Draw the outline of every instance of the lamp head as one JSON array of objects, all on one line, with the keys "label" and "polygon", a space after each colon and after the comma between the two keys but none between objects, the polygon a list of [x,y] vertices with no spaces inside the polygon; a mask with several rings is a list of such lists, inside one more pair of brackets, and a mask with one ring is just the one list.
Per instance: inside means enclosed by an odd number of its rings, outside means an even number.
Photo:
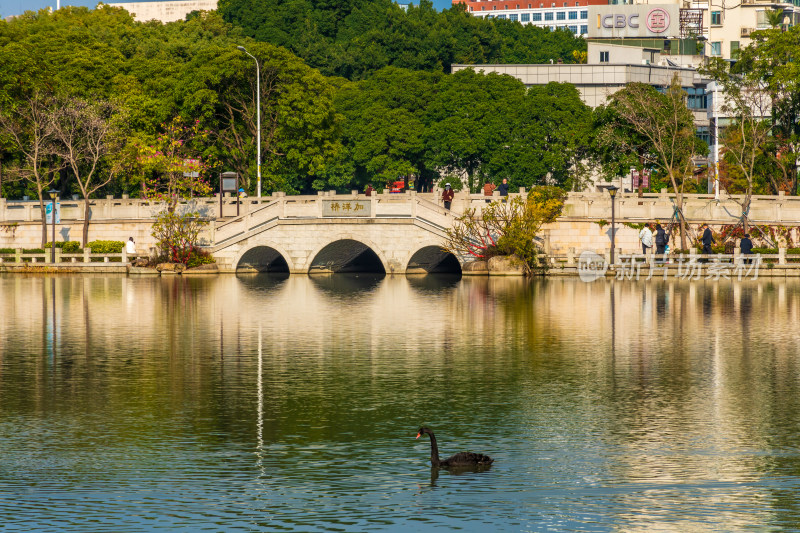
[{"label": "lamp head", "polygon": [[610,185],[612,186],[608,187],[608,191],[612,199],[615,198],[616,194],[619,189],[620,188],[614,185]]},{"label": "lamp head", "polygon": [[50,193],[51,198],[54,198],[56,194],[57,195],[59,191],[55,189],[52,189],[48,191],[47,191],[49,195]]},{"label": "lamp head", "polygon": [[238,50],[246,52],[246,49],[242,46],[237,46],[237,48]]}]

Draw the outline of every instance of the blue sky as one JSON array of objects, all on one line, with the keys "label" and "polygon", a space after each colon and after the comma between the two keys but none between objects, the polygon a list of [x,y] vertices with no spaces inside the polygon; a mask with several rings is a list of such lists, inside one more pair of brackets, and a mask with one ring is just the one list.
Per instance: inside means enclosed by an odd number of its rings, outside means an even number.
[{"label": "blue sky", "polygon": [[[55,10],[56,4],[56,0],[0,0],[0,17],[6,17],[12,15],[18,15],[27,10],[36,10],[52,6]],[[61,0],[61,6],[69,5],[95,7],[99,0]],[[433,0],[434,6],[438,9],[450,7],[452,0]],[[108,0],[110,4],[113,1],[131,1],[129,0]],[[411,3],[418,3],[414,1]]]}]

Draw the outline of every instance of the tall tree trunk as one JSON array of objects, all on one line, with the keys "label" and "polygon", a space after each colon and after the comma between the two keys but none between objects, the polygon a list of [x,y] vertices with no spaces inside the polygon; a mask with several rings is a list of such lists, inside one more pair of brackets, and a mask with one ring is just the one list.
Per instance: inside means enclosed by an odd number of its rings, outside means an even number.
[{"label": "tall tree trunk", "polygon": [[84,217],[82,231],[82,247],[86,248],[89,242],[88,237],[89,232],[90,212],[90,203],[88,197],[88,195],[84,195]]},{"label": "tall tree trunk", "polygon": [[39,188],[39,200],[41,216],[42,235],[41,246],[43,249],[47,241],[47,229],[46,210],[44,201],[42,197],[42,192]]}]

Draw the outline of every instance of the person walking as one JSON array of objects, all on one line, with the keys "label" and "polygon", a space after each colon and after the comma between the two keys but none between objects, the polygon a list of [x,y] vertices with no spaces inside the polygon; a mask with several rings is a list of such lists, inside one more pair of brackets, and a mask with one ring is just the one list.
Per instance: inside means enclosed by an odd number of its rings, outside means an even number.
[{"label": "person walking", "polygon": [[639,233],[639,239],[642,245],[642,253],[646,255],[649,248],[652,248],[653,244],[653,236],[652,232],[646,223]]},{"label": "person walking", "polygon": [[487,181],[483,187],[484,196],[487,197],[485,201],[486,203],[490,203],[491,201],[491,196],[493,195],[493,191],[497,188],[497,186],[489,181]]},{"label": "person walking", "polygon": [[667,244],[668,244],[669,238],[665,231],[660,224],[656,224],[655,242],[656,248],[656,254],[662,257],[662,261],[665,253],[665,249]]},{"label": "person walking", "polygon": [[[743,255],[752,255],[753,244],[748,233],[744,235],[740,242],[740,250]],[[744,260],[744,263],[748,264],[752,264],[752,259],[749,258]]]},{"label": "person walking", "polygon": [[707,223],[703,224],[704,231],[701,240],[703,247],[702,254],[712,254],[712,244],[715,244],[716,242],[713,237],[712,233]]},{"label": "person walking", "polygon": [[451,206],[454,196],[454,192],[451,187],[450,183],[446,183],[442,194],[442,198],[444,205],[445,209],[450,210]]}]

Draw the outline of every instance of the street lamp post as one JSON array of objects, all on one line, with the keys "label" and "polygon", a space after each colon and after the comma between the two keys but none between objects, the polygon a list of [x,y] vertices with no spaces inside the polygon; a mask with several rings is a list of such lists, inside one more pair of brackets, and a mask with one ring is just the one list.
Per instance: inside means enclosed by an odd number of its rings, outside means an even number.
[{"label": "street lamp post", "polygon": [[714,122],[714,198],[718,203],[719,199],[719,130],[718,126],[719,118],[717,113],[718,97],[718,86],[716,82],[712,82],[712,118]]},{"label": "street lamp post", "polygon": [[52,189],[47,192],[50,194],[52,205],[51,215],[52,225],[52,231],[51,254],[51,263],[55,263],[55,236],[56,214],[56,196],[59,190]]},{"label": "street lamp post", "polygon": [[260,101],[260,68],[258,60],[242,46],[237,46],[237,48],[245,53],[252,58],[253,58],[256,63],[257,79],[257,87],[256,91],[257,101],[257,197],[261,198],[261,124]]},{"label": "street lamp post", "polygon": [[612,218],[611,223],[611,238],[610,261],[611,265],[615,265],[615,260],[614,256],[615,250],[615,199],[617,192],[619,188],[612,184],[608,189],[612,201],[611,210],[611,214]]}]

